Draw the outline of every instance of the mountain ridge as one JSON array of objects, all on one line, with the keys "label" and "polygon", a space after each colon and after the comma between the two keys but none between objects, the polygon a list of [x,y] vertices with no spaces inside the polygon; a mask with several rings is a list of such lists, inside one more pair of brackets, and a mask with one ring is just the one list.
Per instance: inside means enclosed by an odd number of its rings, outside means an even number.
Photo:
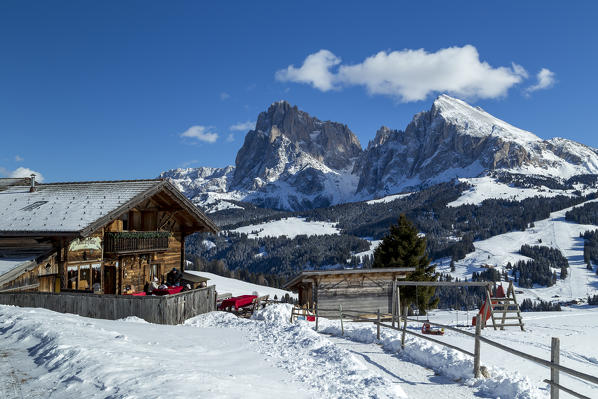
[{"label": "mountain ridge", "polygon": [[212,168],[177,169],[164,172],[161,177],[168,178],[199,205],[209,207],[225,200],[244,200],[268,208],[292,210],[312,209],[346,202],[371,199],[408,190],[414,190],[458,178],[471,178],[480,176],[490,171],[501,170],[517,173],[565,178],[581,174],[598,174],[598,150],[564,138],[543,139],[493,116],[479,107],[474,107],[461,100],[443,94],[436,99],[429,110],[417,113],[403,131],[382,126],[364,149],[346,124],[319,120],[285,101],[276,102],[258,116],[255,129],[249,131],[237,155],[234,167]]}]

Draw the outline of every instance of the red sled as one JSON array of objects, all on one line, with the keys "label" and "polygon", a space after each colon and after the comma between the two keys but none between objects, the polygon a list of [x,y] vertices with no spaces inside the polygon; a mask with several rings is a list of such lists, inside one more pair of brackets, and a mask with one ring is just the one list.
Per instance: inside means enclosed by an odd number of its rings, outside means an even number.
[{"label": "red sled", "polygon": [[430,324],[428,323],[424,323],[422,326],[421,330],[422,334],[437,335],[444,335],[444,329],[440,329],[432,328]]}]

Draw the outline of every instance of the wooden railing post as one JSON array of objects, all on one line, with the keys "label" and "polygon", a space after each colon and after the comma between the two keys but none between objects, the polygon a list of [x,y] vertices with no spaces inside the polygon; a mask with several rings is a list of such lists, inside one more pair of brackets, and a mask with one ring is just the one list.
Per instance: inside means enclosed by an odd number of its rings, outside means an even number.
[{"label": "wooden railing post", "polygon": [[[402,334],[401,341],[401,349],[404,349],[405,343],[405,338],[407,325],[408,307],[404,305],[403,309],[404,321]],[[399,321],[399,328],[400,326],[400,319]]]},{"label": "wooden railing post", "polygon": [[474,346],[474,377],[479,379],[480,375],[480,342],[479,337],[480,339],[482,321],[481,321],[480,317],[476,317],[475,343]]},{"label": "wooden railing post", "polygon": [[380,328],[381,318],[380,309],[378,309],[377,312],[377,340],[380,340],[380,332],[381,326]]},{"label": "wooden railing post", "polygon": [[318,306],[316,301],[314,308],[315,318],[315,330],[318,331]]},{"label": "wooden railing post", "polygon": [[339,307],[340,318],[341,330],[341,334],[344,336],[343,316],[342,309],[342,304],[340,304]]},{"label": "wooden railing post", "polygon": [[[559,385],[559,370],[555,368],[551,368],[551,381],[552,383],[550,389],[551,395],[551,399],[559,399],[559,388],[555,385]],[[558,365],[560,361],[560,339],[556,337],[552,337],[551,344],[551,363]]]}]

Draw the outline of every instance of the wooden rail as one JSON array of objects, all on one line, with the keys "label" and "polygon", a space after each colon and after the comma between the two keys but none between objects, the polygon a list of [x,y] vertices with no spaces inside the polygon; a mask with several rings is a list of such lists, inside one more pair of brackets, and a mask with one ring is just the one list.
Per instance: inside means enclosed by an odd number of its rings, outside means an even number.
[{"label": "wooden rail", "polygon": [[86,317],[115,320],[131,316],[136,316],[152,323],[174,325],[183,323],[186,319],[215,310],[216,286],[209,286],[175,294],[160,296],[147,296],[115,295],[71,292],[51,293],[37,292],[0,293],[0,304],[28,307],[45,308],[56,312],[77,314]]},{"label": "wooden rail", "polygon": [[158,237],[120,237],[117,235],[106,234],[104,238],[104,247],[106,253],[132,253],[148,251],[164,251],[168,250],[169,239],[168,236]]},{"label": "wooden rail", "polygon": [[[387,328],[402,332],[401,342],[404,349],[406,333],[458,351],[474,358],[474,378],[480,378],[480,371],[481,341],[487,344],[509,353],[549,368],[551,372],[551,379],[543,380],[551,386],[551,399],[559,399],[559,391],[561,390],[575,397],[585,399],[589,398],[561,385],[559,381],[559,372],[563,372],[591,383],[598,384],[598,377],[563,366],[559,364],[560,342],[558,338],[553,337],[551,344],[551,360],[549,361],[512,348],[481,336],[481,329],[483,322],[480,317],[476,318],[476,334],[449,325],[428,321],[421,321],[407,317],[407,307],[403,308],[402,315],[403,327],[400,326],[400,319],[397,327],[382,322],[382,317],[379,308],[375,314],[375,321],[370,317],[363,317],[363,315],[373,316],[371,312],[343,309],[341,304],[338,309],[318,309],[327,312],[338,312],[341,323],[341,334],[344,335],[343,319],[347,316],[355,321],[371,322],[377,327],[376,336],[380,341],[380,327]],[[418,323],[428,323],[433,326],[439,327],[474,338],[474,353],[440,340],[407,330],[407,321]],[[316,331],[318,328],[318,310],[317,305],[311,310],[316,319]],[[489,283],[475,282],[474,286],[483,286]],[[294,308],[290,319],[293,320]],[[394,324],[394,317],[390,315],[392,319]]]}]

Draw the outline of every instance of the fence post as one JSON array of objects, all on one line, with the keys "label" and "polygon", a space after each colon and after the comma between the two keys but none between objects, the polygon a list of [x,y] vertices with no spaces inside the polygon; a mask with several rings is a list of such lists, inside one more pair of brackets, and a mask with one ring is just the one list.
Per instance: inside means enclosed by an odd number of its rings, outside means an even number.
[{"label": "fence post", "polygon": [[[558,365],[560,361],[560,339],[556,337],[552,337],[551,344],[551,363]],[[559,384],[559,370],[551,367],[551,382],[552,382],[550,390],[551,392],[551,399],[559,399],[559,388],[552,384]]]},{"label": "fence post", "polygon": [[[401,349],[404,349],[405,343],[405,338],[407,325],[408,309],[406,305],[405,307],[404,305],[402,314],[403,312],[404,321],[402,334],[401,341]],[[400,328],[400,321],[399,319],[399,325],[398,325]]]},{"label": "fence post", "polygon": [[[391,308],[392,320],[391,324],[393,329],[395,327],[395,323],[396,315],[398,312],[396,309],[396,295],[397,291],[396,280],[393,280],[392,289],[392,299]],[[401,328],[400,327],[400,318],[397,322],[397,327]]]},{"label": "fence post", "polygon": [[378,309],[377,312],[377,340],[380,340],[380,326],[381,320],[380,309]]},{"label": "fence post", "polygon": [[474,346],[474,377],[479,379],[480,375],[480,339],[482,320],[481,322],[480,317],[476,317],[475,343]]},{"label": "fence post", "polygon": [[342,304],[340,304],[339,307],[340,318],[341,330],[341,334],[344,336],[343,316],[342,309]]},{"label": "fence post", "polygon": [[315,330],[318,331],[318,305],[316,301],[315,306]]}]

